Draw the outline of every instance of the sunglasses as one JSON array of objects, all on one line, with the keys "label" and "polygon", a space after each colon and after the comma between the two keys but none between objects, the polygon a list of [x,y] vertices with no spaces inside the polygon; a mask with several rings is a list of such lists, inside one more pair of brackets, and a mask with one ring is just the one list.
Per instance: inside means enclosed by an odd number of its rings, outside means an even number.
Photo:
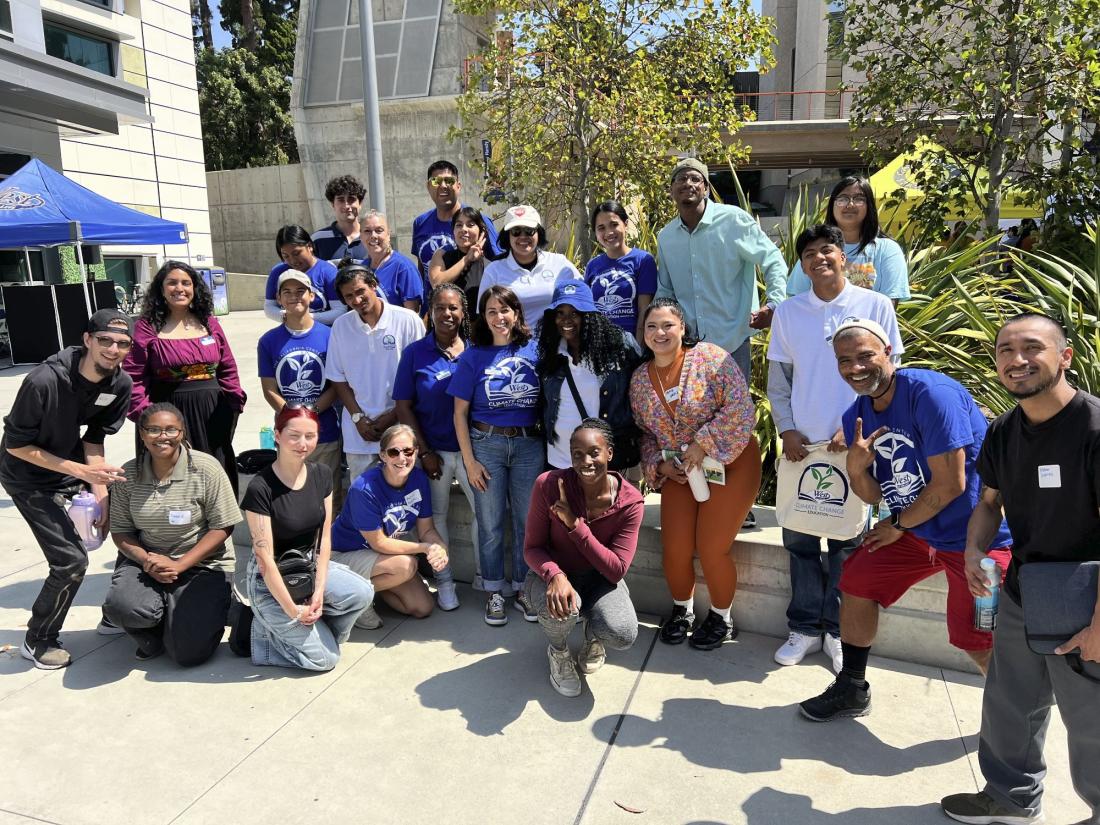
[{"label": "sunglasses", "polygon": [[121,341],[107,336],[100,336],[98,335],[94,337],[99,346],[108,349],[112,346],[117,346],[120,351],[127,351],[131,349],[132,345],[132,340]]},{"label": "sunglasses", "polygon": [[170,438],[174,438],[182,434],[183,430],[175,426],[166,427],[152,426],[142,427],[143,432],[151,436],[156,437],[163,435]]},{"label": "sunglasses", "polygon": [[455,176],[447,175],[441,176],[432,176],[429,180],[430,185],[438,187],[442,185],[453,186],[456,184],[458,179]]},{"label": "sunglasses", "polygon": [[415,447],[401,448],[392,447],[385,450],[385,454],[390,458],[396,458],[402,455],[407,458],[411,458],[415,455],[417,451]]},{"label": "sunglasses", "polygon": [[509,234],[513,237],[534,237],[537,233],[537,228],[521,227],[510,229]]}]

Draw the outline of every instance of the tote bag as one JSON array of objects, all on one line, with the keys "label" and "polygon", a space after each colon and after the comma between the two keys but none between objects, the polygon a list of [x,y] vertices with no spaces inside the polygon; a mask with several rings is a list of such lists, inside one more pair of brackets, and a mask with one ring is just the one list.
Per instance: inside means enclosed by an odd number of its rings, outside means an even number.
[{"label": "tote bag", "polygon": [[790,462],[781,455],[777,463],[776,516],[780,526],[797,532],[838,540],[846,540],[858,536],[866,529],[870,508],[852,491],[846,468],[846,452],[827,452],[827,442],[806,445],[807,456],[799,462]]}]

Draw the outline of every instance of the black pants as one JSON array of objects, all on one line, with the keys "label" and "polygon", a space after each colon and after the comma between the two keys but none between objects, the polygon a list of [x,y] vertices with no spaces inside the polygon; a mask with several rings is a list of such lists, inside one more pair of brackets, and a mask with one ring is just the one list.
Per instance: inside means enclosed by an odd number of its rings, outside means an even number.
[{"label": "black pants", "polygon": [[13,489],[5,485],[4,488],[29,526],[49,565],[49,572],[41,590],[33,605],[26,638],[27,645],[33,649],[39,643],[55,644],[65,619],[84,577],[88,564],[88,555],[76,530],[65,510],[65,499],[78,492],[79,488],[60,490],[31,490]]},{"label": "black pants", "polygon": [[111,622],[123,628],[146,650],[154,650],[162,643],[169,656],[181,666],[194,666],[203,663],[213,655],[221,641],[225,628],[230,599],[229,586],[223,571],[201,567],[193,567],[185,571],[171,584],[160,583],[145,573],[139,565],[120,554],[104,606],[104,613]]}]

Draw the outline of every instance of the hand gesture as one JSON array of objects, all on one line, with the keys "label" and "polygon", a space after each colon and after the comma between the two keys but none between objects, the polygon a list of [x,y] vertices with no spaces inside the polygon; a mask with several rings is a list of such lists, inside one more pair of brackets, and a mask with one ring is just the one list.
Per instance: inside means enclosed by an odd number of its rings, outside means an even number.
[{"label": "hand gesture", "polygon": [[481,492],[487,491],[488,483],[491,479],[491,475],[482,464],[475,459],[466,465],[467,475],[470,483],[473,488]]},{"label": "hand gesture", "polygon": [[430,480],[437,480],[441,478],[442,474],[442,460],[439,455],[433,452],[421,453],[421,462],[422,468]]},{"label": "hand gesture", "polygon": [[175,564],[171,558],[165,555],[157,553],[149,553],[142,565],[143,571],[155,580],[165,584],[174,582],[178,577],[178,571]]},{"label": "hand gesture", "polygon": [[566,497],[563,478],[558,478],[559,499],[551,505],[551,512],[560,520],[567,530],[573,530],[576,525],[577,519],[575,515],[572,511]]},{"label": "hand gesture", "polygon": [[562,620],[579,611],[580,599],[565,573],[559,573],[552,578],[547,587],[546,599],[547,611],[552,618]]},{"label": "hand gesture", "polygon": [[446,548],[437,543],[432,543],[427,546],[425,554],[427,560],[435,572],[439,572],[447,566],[449,559]]},{"label": "hand gesture", "polygon": [[99,485],[104,486],[117,482],[125,480],[125,473],[121,467],[105,464],[97,464],[95,465],[79,465],[82,467],[74,473],[78,478],[93,486]]},{"label": "hand gesture", "polygon": [[465,255],[464,261],[468,264],[472,264],[483,257],[483,248],[486,238],[483,236],[469,248]]},{"label": "hand gesture", "polygon": [[808,438],[802,433],[794,428],[783,432],[781,435],[782,443],[782,452],[785,459],[792,462],[799,462],[807,457],[808,453],[805,446],[810,443]]},{"label": "hand gesture", "polygon": [[853,442],[848,448],[847,465],[849,476],[864,472],[873,465],[875,458],[873,446],[876,439],[887,432],[889,428],[885,426],[880,427],[864,439],[863,435],[862,418],[856,418]]},{"label": "hand gesture", "polygon": [[838,428],[838,429],[829,442],[826,448],[827,452],[838,453],[846,451],[847,447],[843,432],[843,428]]},{"label": "hand gesture", "polygon": [[905,532],[892,526],[888,520],[884,519],[877,522],[866,534],[863,541],[863,545],[870,554],[881,548],[893,543],[902,537]]}]

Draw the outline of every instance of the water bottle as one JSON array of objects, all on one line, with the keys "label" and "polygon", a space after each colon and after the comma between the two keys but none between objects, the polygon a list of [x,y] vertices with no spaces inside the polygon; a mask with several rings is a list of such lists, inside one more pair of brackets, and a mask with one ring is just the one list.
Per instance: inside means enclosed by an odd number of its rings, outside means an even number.
[{"label": "water bottle", "polygon": [[67,514],[81,538],[85,550],[90,552],[98,548],[103,542],[104,538],[97,524],[98,519],[103,515],[101,508],[94,495],[87,491],[83,491],[72,497]]},{"label": "water bottle", "polygon": [[[706,502],[710,497],[710,489],[704,471],[700,465],[687,472],[687,480],[693,496],[698,503]],[[683,445],[682,450],[686,453],[689,445]]]},{"label": "water bottle", "polygon": [[260,429],[260,449],[275,450],[276,448],[274,437],[273,428],[265,426]]},{"label": "water bottle", "polygon": [[995,560],[989,557],[982,559],[980,564],[985,583],[991,595],[975,597],[974,614],[974,628],[980,631],[991,632],[995,629],[1001,577],[999,568]]}]

